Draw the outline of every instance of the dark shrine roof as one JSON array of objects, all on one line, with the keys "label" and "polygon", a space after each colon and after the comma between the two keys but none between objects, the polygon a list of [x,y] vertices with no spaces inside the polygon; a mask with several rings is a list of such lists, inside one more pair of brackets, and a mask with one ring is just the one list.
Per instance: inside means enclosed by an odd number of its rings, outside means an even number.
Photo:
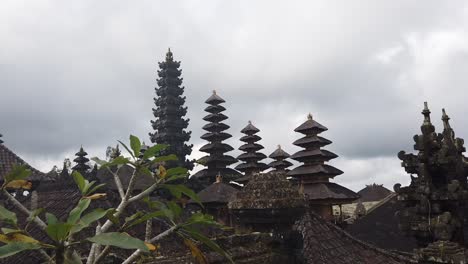
[{"label": "dark shrine roof", "polygon": [[364,202],[375,201],[379,201],[385,198],[392,193],[391,191],[386,188],[382,185],[376,184],[375,183],[370,185],[365,185],[367,186],[358,192],[358,193],[361,197],[358,201]]},{"label": "dark shrine roof", "polygon": [[260,136],[256,135],[245,135],[240,138],[240,141],[245,142],[256,142],[262,139]]},{"label": "dark shrine roof", "polygon": [[3,144],[0,144],[0,182],[3,181],[5,175],[10,172],[15,164],[21,165],[19,164],[25,165],[31,170],[32,174],[28,179],[32,181],[53,181],[54,179],[42,172],[36,169],[31,166]]},{"label": "dark shrine roof", "polygon": [[314,213],[305,214],[295,225],[294,229],[298,231],[303,238],[303,254],[306,264],[352,264],[356,263],[369,264],[386,264],[409,263],[415,263],[409,258],[386,251],[373,246],[357,239],[353,237],[346,232],[335,225],[324,220]]},{"label": "dark shrine roof", "polygon": [[258,128],[257,128],[249,121],[248,125],[241,130],[241,134],[242,133],[250,135],[248,134],[254,134],[260,131]]},{"label": "dark shrine roof", "polygon": [[314,146],[316,145],[321,147],[332,143],[333,142],[329,140],[319,136],[313,135],[309,135],[311,136],[306,136],[297,140],[293,142],[294,145],[302,147]]},{"label": "dark shrine roof", "polygon": [[268,156],[269,158],[276,159],[284,159],[290,157],[290,154],[289,154],[282,149],[281,146],[278,146],[278,148]]},{"label": "dark shrine roof", "polygon": [[338,157],[337,155],[327,150],[316,149],[313,149],[309,150],[302,150],[297,152],[291,156],[291,158],[301,162],[305,161],[314,160],[319,160],[323,161],[323,160],[327,161]]},{"label": "dark shrine roof", "polygon": [[353,191],[346,188],[338,184],[331,182],[322,182],[320,183],[316,183],[304,186],[304,193],[307,200],[312,200],[320,202],[320,200],[324,200],[331,201],[332,204],[348,203],[355,200],[359,198],[359,195]]},{"label": "dark shrine roof", "polygon": [[205,102],[205,103],[213,105],[217,105],[221,103],[223,103],[226,101],[220,97],[216,94],[216,91],[213,91],[213,93]]},{"label": "dark shrine roof", "polygon": [[357,219],[354,223],[346,227],[346,231],[355,237],[384,249],[401,251],[406,252],[412,252],[417,246],[416,239],[412,236],[406,236],[400,231],[399,224],[399,219],[397,215],[398,211],[404,208],[404,204],[398,201],[396,194],[392,193],[379,203],[367,211],[367,214],[362,217]]},{"label": "dark shrine roof", "polygon": [[223,106],[219,105],[210,105],[203,110],[210,113],[219,113],[224,111],[227,109]]},{"label": "dark shrine roof", "polygon": [[319,133],[328,130],[327,128],[314,120],[313,120],[311,115],[309,113],[308,120],[306,121],[294,130],[296,132],[298,132],[304,134]]},{"label": "dark shrine roof", "polygon": [[262,173],[253,174],[249,182],[237,193],[235,198],[229,204],[229,208],[242,210],[247,209],[278,209],[301,208],[305,207],[305,201],[302,195],[300,195],[297,189],[292,186],[290,182],[286,179],[286,175],[284,173],[272,172]]},{"label": "dark shrine roof", "polygon": [[343,173],[344,172],[332,166],[325,164],[319,164],[317,165],[302,165],[298,167],[295,168],[289,172],[288,171],[288,176],[298,177],[300,176],[304,176],[308,178],[312,178],[317,175],[318,176],[325,175],[329,177],[333,177],[339,175]]},{"label": "dark shrine roof", "polygon": [[233,199],[234,195],[238,192],[238,190],[231,186],[222,182],[215,182],[210,185],[201,191],[197,194],[203,204],[214,203],[226,204]]}]

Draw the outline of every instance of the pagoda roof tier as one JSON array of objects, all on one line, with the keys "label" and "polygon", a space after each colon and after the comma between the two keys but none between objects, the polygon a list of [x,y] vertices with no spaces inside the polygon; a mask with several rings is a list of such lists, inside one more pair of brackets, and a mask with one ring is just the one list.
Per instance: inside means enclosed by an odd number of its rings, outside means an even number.
[{"label": "pagoda roof tier", "polygon": [[326,150],[315,149],[313,150],[302,150],[297,152],[291,156],[291,158],[300,162],[315,161],[328,161],[330,160],[338,157],[337,155],[331,152]]},{"label": "pagoda roof tier", "polygon": [[264,148],[263,146],[255,143],[247,143],[249,144],[244,144],[239,147],[239,150],[244,151],[250,151],[252,152],[260,150]]},{"label": "pagoda roof tier", "polygon": [[296,132],[298,132],[306,135],[317,134],[325,131],[329,129],[314,120],[313,119],[311,115],[309,113],[308,120],[306,121],[294,130]]},{"label": "pagoda roof tier", "polygon": [[322,183],[317,183],[305,185],[303,192],[305,196],[306,200],[319,203],[322,201],[336,205],[350,203],[360,198],[359,194],[340,185],[332,182],[320,182]]},{"label": "pagoda roof tier", "polygon": [[314,135],[310,135],[299,139],[293,142],[293,144],[297,146],[306,148],[313,147],[322,147],[328,145],[332,143],[333,142],[329,140],[319,136]]},{"label": "pagoda roof tier", "polygon": [[265,170],[269,168],[267,164],[256,162],[250,162],[246,163],[242,163],[236,166],[235,169],[243,172],[252,171],[260,171],[258,172]]},{"label": "pagoda roof tier", "polygon": [[209,123],[205,125],[201,128],[203,129],[210,132],[220,132],[226,130],[230,128],[230,126],[223,123]]},{"label": "pagoda roof tier", "polygon": [[[177,69],[177,67],[165,67],[164,69],[160,70],[157,71],[159,77],[178,77],[181,75],[182,71],[181,69]],[[178,65],[173,65],[176,66]]]},{"label": "pagoda roof tier", "polygon": [[278,160],[271,162],[267,165],[270,167],[277,169],[282,169],[287,168],[293,165],[292,163],[286,160]]},{"label": "pagoda roof tier", "polygon": [[279,146],[278,147],[273,153],[272,153],[268,156],[269,158],[276,159],[280,160],[281,159],[289,158],[291,156],[286,152]]},{"label": "pagoda roof tier", "polygon": [[[173,78],[170,77],[166,78],[162,78],[157,80],[157,82],[160,87],[160,89],[163,89],[169,87],[175,87],[179,88],[179,89],[181,88],[176,86],[178,86],[182,84],[183,79],[181,78]],[[174,91],[176,90],[168,89],[168,91]]]},{"label": "pagoda roof tier", "polygon": [[188,120],[180,119],[172,120],[174,119],[157,119],[156,121],[152,122],[154,127],[161,128],[167,128],[169,127],[181,129],[187,128],[188,124]]},{"label": "pagoda roof tier", "polygon": [[332,166],[324,164],[315,164],[313,165],[302,165],[295,168],[288,172],[288,176],[292,176],[293,177],[306,179],[307,178],[312,178],[316,177],[325,176],[329,178],[332,178],[343,173],[344,172]]},{"label": "pagoda roof tier", "polygon": [[242,136],[240,139],[240,141],[249,143],[253,143],[258,141],[262,139],[260,136],[256,135],[245,135],[247,136]]},{"label": "pagoda roof tier", "polygon": [[205,156],[199,159],[198,162],[206,165],[212,167],[217,167],[221,166],[226,167],[226,166],[237,162],[237,158],[236,160],[234,157],[227,155],[224,155],[220,156],[216,156],[218,157],[210,156]]},{"label": "pagoda roof tier", "polygon": [[172,94],[169,94],[164,97],[160,97],[154,98],[155,105],[160,107],[168,105],[183,105],[185,102],[186,97],[184,95],[183,97],[171,95]]},{"label": "pagoda roof tier", "polygon": [[217,142],[213,142],[215,143],[209,143],[205,145],[200,148],[200,151],[209,153],[220,152],[227,152],[233,150],[233,149],[230,145],[223,143]]},{"label": "pagoda roof tier", "polygon": [[226,108],[220,105],[211,105],[207,107],[204,110],[204,111],[215,114],[216,113],[220,113],[226,110]]},{"label": "pagoda roof tier", "polygon": [[153,113],[155,117],[168,117],[166,116],[180,117],[184,116],[187,112],[187,108],[186,107],[182,107],[174,108],[170,107],[172,108],[163,108],[153,109]]},{"label": "pagoda roof tier", "polygon": [[196,179],[201,179],[208,178],[212,179],[211,182],[212,182],[216,179],[216,175],[220,174],[223,175],[223,179],[227,182],[234,180],[240,177],[243,177],[241,173],[235,170],[230,168],[226,168],[212,169],[207,168],[197,172],[190,177],[192,177]]},{"label": "pagoda roof tier", "polygon": [[243,153],[236,158],[243,161],[250,161],[261,160],[266,158],[266,155],[262,153]]},{"label": "pagoda roof tier", "polygon": [[219,122],[227,119],[229,118],[225,115],[221,113],[214,113],[216,114],[211,114],[204,117],[203,120],[210,122]]},{"label": "pagoda roof tier", "polygon": [[225,100],[221,98],[221,97],[216,94],[216,91],[213,91],[213,94],[204,102],[211,105],[219,105],[217,104],[224,103],[225,101]]},{"label": "pagoda roof tier", "polygon": [[156,141],[154,142],[167,142],[164,140],[170,140],[174,139],[175,140],[179,140],[186,141],[190,139],[190,133],[185,131],[184,131],[181,133],[176,134],[169,132],[156,132],[149,135],[155,136],[154,137]]},{"label": "pagoda roof tier", "polygon": [[201,138],[202,139],[209,141],[222,141],[224,140],[233,137],[229,134],[224,132],[210,132],[202,135]]},{"label": "pagoda roof tier", "polygon": [[241,132],[242,133],[249,135],[252,135],[260,131],[258,128],[257,128],[249,121],[247,126],[242,129]]}]

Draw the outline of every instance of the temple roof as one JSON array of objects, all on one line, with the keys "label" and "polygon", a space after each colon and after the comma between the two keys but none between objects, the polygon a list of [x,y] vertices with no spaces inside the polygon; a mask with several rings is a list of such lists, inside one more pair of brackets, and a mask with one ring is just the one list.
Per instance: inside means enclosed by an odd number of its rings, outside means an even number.
[{"label": "temple roof", "polygon": [[379,201],[385,198],[392,193],[391,191],[386,188],[382,185],[376,184],[367,185],[357,193],[362,197],[358,201],[364,202],[375,201]]},{"label": "temple roof", "polygon": [[313,178],[314,176],[318,176],[325,175],[331,177],[333,177],[339,175],[343,173],[344,172],[332,166],[325,164],[317,164],[315,165],[302,165],[295,168],[288,172],[288,176],[290,176],[297,177],[302,176],[305,178]]},{"label": "temple roof", "polygon": [[303,238],[303,256],[306,261],[305,264],[349,264],[353,263],[380,264],[390,264],[417,263],[412,259],[383,250],[359,240],[350,235],[335,225],[322,219],[314,213],[307,213],[301,220],[296,223],[294,229],[298,231]]},{"label": "temple roof", "polygon": [[238,190],[231,186],[222,182],[217,180],[217,181],[213,183],[201,191],[197,194],[200,200],[203,204],[214,203],[222,203],[226,204],[231,200],[232,200],[234,196],[238,191]]},{"label": "temple roof", "polygon": [[338,157],[337,155],[331,152],[326,150],[316,149],[313,149],[309,150],[302,150],[297,152],[290,157],[293,159],[302,162],[313,160],[318,161],[327,161]]},{"label": "temple roof", "polygon": [[252,121],[249,121],[247,126],[242,129],[241,132],[242,133],[249,135],[251,135],[256,133],[260,131],[259,129],[254,126],[251,122]]},{"label": "temple roof", "polygon": [[241,210],[246,209],[280,209],[301,208],[305,207],[305,202],[303,198],[299,193],[297,189],[293,187],[284,174],[275,172],[268,172],[266,173],[261,173],[255,174],[242,190],[237,193],[235,198],[229,204],[229,209],[237,209]]},{"label": "temple roof", "polygon": [[299,139],[293,142],[294,145],[306,148],[307,147],[311,147],[315,146],[322,147],[326,145],[328,145],[332,143],[332,141],[316,135],[310,135]]},{"label": "temple roof", "polygon": [[348,203],[353,201],[359,198],[359,195],[355,193],[355,192],[335,183],[331,182],[321,182],[304,186],[304,193],[307,200],[313,200],[319,202],[322,200],[326,200],[331,202],[333,204],[337,204]]},{"label": "temple roof", "polygon": [[283,150],[279,144],[278,147],[278,148],[268,156],[269,158],[276,159],[282,159],[289,158],[290,156],[290,154]]},{"label": "temple roof", "polygon": [[0,144],[0,182],[4,180],[4,175],[10,172],[15,164],[22,164],[27,166],[32,172],[31,176],[28,179],[32,181],[53,181],[54,179],[48,176],[44,173],[34,168],[22,159],[12,151],[3,144]]},{"label": "temple roof", "polygon": [[329,130],[327,128],[314,120],[313,119],[310,113],[307,120],[293,131],[308,135],[309,134],[315,134],[320,133],[324,131]]},{"label": "temple roof", "polygon": [[221,98],[221,97],[217,95],[216,91],[213,91],[213,93],[205,102],[205,103],[213,105],[219,105],[217,104],[224,103],[225,101],[225,100]]}]

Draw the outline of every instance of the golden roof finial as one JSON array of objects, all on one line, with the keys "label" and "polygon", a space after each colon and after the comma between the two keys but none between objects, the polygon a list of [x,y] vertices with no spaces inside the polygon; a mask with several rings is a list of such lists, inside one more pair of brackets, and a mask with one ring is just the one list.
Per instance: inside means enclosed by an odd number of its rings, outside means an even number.
[{"label": "golden roof finial", "polygon": [[216,176],[216,183],[221,183],[222,181],[222,177],[219,171],[218,174]]}]

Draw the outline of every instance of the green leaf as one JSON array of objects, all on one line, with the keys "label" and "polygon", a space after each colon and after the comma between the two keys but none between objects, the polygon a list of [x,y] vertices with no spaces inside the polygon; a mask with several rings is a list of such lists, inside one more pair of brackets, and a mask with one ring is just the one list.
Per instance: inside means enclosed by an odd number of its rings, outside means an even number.
[{"label": "green leaf", "polygon": [[89,190],[96,182],[97,181],[88,182],[86,179],[85,181],[85,185],[82,191],[83,196],[87,196],[89,192]]},{"label": "green leaf", "polygon": [[156,158],[151,162],[154,163],[155,163],[167,161],[177,161],[178,159],[176,155],[172,154],[165,156],[154,157]]},{"label": "green leaf", "polygon": [[5,207],[1,206],[0,207],[0,220],[2,220],[10,222],[16,224],[17,222],[17,218],[16,214],[6,209]]},{"label": "green leaf", "polygon": [[114,215],[116,211],[116,209],[112,208],[111,210],[110,208],[106,214],[106,216],[113,224],[117,225],[120,225],[120,221],[119,218],[114,216]]},{"label": "green leaf", "polygon": [[11,181],[16,180],[21,180],[25,179],[30,176],[32,172],[31,171],[26,165],[20,165],[14,164],[11,171],[4,176],[5,182],[5,184]]},{"label": "green leaf", "polygon": [[131,222],[140,217],[144,215],[144,213],[140,211],[130,216],[125,218],[125,222],[126,224]]},{"label": "green leaf", "polygon": [[92,194],[98,190],[99,189],[106,185],[105,183],[101,184],[95,186],[90,190],[88,191],[86,195],[88,195]]},{"label": "green leaf", "polygon": [[148,248],[142,240],[132,237],[128,234],[115,232],[111,232],[107,233],[103,233],[87,239],[92,242],[102,245],[116,246],[117,247],[127,249],[139,249],[145,252],[149,252]]},{"label": "green leaf", "polygon": [[111,161],[101,166],[101,168],[116,166],[120,165],[124,165],[130,163],[130,161],[129,159],[122,156],[119,156],[117,157]]},{"label": "green leaf", "polygon": [[48,225],[56,224],[58,221],[58,220],[55,215],[54,215],[50,213],[46,213],[45,215],[46,217],[46,221]]},{"label": "green leaf", "polygon": [[74,250],[69,249],[65,251],[64,258],[64,264],[82,264],[81,258],[78,253]]},{"label": "green leaf", "polygon": [[167,173],[166,177],[176,176],[178,175],[182,175],[187,176],[188,174],[188,170],[185,168],[179,167],[174,168],[168,169],[166,173]]},{"label": "green leaf", "polygon": [[69,214],[69,216],[67,220],[67,223],[74,224],[80,219],[82,213],[89,207],[91,200],[89,199],[80,199],[80,200],[77,205]]},{"label": "green leaf", "polygon": [[147,175],[151,177],[153,177],[153,174],[147,167],[143,166],[139,168],[139,172],[142,174]]},{"label": "green leaf", "polygon": [[182,212],[182,208],[176,203],[174,201],[170,201],[167,203],[168,209],[172,211],[175,218],[179,217],[180,216]]},{"label": "green leaf", "polygon": [[56,223],[54,224],[49,224],[46,229],[46,232],[50,238],[56,241],[61,241],[65,240],[68,236],[72,227],[73,227],[73,224],[67,223]]},{"label": "green leaf", "polygon": [[26,250],[29,250],[38,249],[42,247],[38,244],[31,243],[13,242],[14,243],[9,243],[1,247],[0,248],[0,258],[5,258]]},{"label": "green leaf", "polygon": [[181,198],[182,194],[186,195],[187,196],[191,199],[196,202],[201,206],[203,207],[203,206],[199,198],[195,192],[187,187],[183,185],[178,185],[162,184],[161,187],[169,190],[173,196],[177,198]]},{"label": "green leaf", "polygon": [[87,227],[89,227],[93,222],[97,221],[103,217],[107,215],[107,213],[114,209],[113,208],[106,210],[105,210],[101,208],[96,208],[98,209],[95,209],[91,212],[85,215],[79,220],[77,224],[73,226],[70,232],[72,233],[76,233]]},{"label": "green leaf", "polygon": [[[166,216],[167,212],[163,212],[163,210],[159,211],[158,211],[147,214],[142,216],[142,217],[135,220],[129,224],[128,224],[126,228],[129,228],[139,224],[147,221],[148,220],[159,217]],[[165,210],[167,210],[166,208]]]},{"label": "green leaf", "polygon": [[149,148],[144,152],[143,159],[147,159],[156,156],[161,151],[167,148],[168,146],[169,145],[162,144],[158,144]]},{"label": "green leaf", "polygon": [[22,232],[22,230],[7,228],[1,228],[2,233],[5,234],[13,233]]},{"label": "green leaf", "polygon": [[130,145],[133,151],[135,157],[138,157],[140,154],[141,147],[141,143],[139,138],[133,135],[130,135]]},{"label": "green leaf", "polygon": [[39,208],[35,210],[31,212],[31,213],[28,217],[26,221],[28,222],[32,222],[38,215],[44,211],[44,209],[43,208]]},{"label": "green leaf", "polygon": [[108,162],[104,160],[102,160],[97,157],[93,157],[90,159],[99,165],[99,166],[103,166],[107,164]]},{"label": "green leaf", "polygon": [[216,252],[224,256],[232,263],[234,263],[234,262],[230,255],[214,242],[200,233],[200,232],[194,229],[186,227],[182,227],[183,230],[189,234],[189,236],[201,242]]},{"label": "green leaf", "polygon": [[74,180],[82,194],[85,192],[83,191],[86,185],[86,181],[84,177],[78,171],[74,171],[72,174],[72,176]]},{"label": "green leaf", "polygon": [[131,150],[122,142],[121,141],[117,141],[128,151],[126,152],[129,152],[132,157],[135,158],[135,156]]}]

